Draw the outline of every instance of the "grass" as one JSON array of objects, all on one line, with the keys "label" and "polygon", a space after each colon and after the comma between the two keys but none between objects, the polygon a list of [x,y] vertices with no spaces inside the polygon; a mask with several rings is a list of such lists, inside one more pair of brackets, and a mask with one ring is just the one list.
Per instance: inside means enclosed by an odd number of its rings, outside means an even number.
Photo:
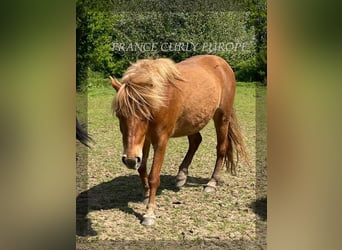
[{"label": "grass", "polygon": [[[216,158],[216,136],[212,121],[201,132],[203,139],[198,151],[189,169],[188,183],[179,192],[174,186],[173,181],[179,166],[187,150],[188,145],[186,137],[171,139],[169,143],[161,174],[161,184],[157,196],[157,224],[152,227],[144,227],[140,225],[140,219],[145,210],[145,206],[141,202],[141,185],[137,172],[127,169],[121,162],[122,146],[120,133],[117,119],[111,114],[111,103],[115,93],[112,88],[95,88],[88,91],[88,130],[95,142],[88,152],[87,173],[87,185],[78,185],[78,195],[77,202],[78,210],[82,210],[78,216],[78,225],[86,221],[86,226],[97,235],[85,237],[77,236],[78,245],[91,250],[91,246],[112,240],[117,242],[130,240],[135,242],[149,240],[153,242],[170,241],[174,243],[183,240],[188,240],[200,245],[205,241],[217,240],[222,241],[257,241],[256,229],[257,223],[267,223],[258,216],[258,212],[252,208],[257,198],[256,187],[261,185],[264,197],[266,193],[266,172],[265,168],[266,136],[265,110],[266,88],[255,83],[238,83],[235,102],[235,107],[239,123],[243,131],[252,162],[252,169],[240,163],[237,169],[238,176],[234,177],[223,171],[219,188],[215,193],[202,193],[202,185],[207,182],[213,171]],[[79,95],[78,102],[84,101],[84,96]],[[82,198],[85,194],[88,198],[84,204]],[[255,162],[261,170],[256,171]],[[85,205],[89,210],[84,210]],[[149,160],[151,164],[152,154]]]}]

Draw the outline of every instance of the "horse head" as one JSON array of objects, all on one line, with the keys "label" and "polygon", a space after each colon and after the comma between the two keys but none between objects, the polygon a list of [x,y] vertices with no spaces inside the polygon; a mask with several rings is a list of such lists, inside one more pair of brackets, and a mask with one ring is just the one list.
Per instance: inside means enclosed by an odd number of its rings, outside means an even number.
[{"label": "horse head", "polygon": [[[134,105],[130,101],[127,103],[125,103],[125,108],[132,106],[128,109],[124,109],[121,105],[113,104],[113,109],[118,119],[119,119],[120,129],[122,136],[123,148],[122,161],[128,168],[137,170],[140,166],[142,161],[143,152],[142,154],[146,135],[148,128],[149,120],[140,114],[138,115],[133,112],[128,111],[134,111]],[[111,77],[110,76],[113,88],[119,93],[120,89],[125,87],[125,84],[120,83],[117,79]],[[122,93],[123,95],[126,93]]]}]

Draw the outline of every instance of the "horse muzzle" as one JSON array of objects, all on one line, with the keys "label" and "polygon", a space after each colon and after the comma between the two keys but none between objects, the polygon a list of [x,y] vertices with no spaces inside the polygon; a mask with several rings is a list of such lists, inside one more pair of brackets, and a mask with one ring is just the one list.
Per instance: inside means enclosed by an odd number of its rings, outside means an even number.
[{"label": "horse muzzle", "polygon": [[140,167],[141,163],[141,157],[136,157],[132,159],[133,158],[126,158],[128,157],[124,155],[123,157],[122,155],[122,161],[127,167],[127,168],[136,170]]}]

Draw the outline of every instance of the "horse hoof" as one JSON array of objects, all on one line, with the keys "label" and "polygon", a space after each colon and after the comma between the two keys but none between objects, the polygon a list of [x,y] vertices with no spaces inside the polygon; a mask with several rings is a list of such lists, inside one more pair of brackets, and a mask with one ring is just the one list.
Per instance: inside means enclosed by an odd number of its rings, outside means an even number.
[{"label": "horse hoof", "polygon": [[186,184],[186,179],[182,179],[184,180],[176,180],[176,187],[180,188],[180,187],[184,186],[185,182]]},{"label": "horse hoof", "polygon": [[215,192],[216,191],[216,187],[210,186],[205,186],[204,188],[204,192],[208,192],[207,193],[211,192]]},{"label": "horse hoof", "polygon": [[142,225],[147,226],[151,226],[155,224],[155,218],[149,217],[144,217],[142,222],[141,223]]}]

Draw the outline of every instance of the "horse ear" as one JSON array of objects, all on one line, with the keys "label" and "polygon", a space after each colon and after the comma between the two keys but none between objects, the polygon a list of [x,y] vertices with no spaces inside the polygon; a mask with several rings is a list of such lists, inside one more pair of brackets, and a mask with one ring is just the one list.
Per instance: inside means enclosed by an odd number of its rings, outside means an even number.
[{"label": "horse ear", "polygon": [[117,91],[119,90],[122,84],[115,78],[114,78],[111,76],[108,77],[112,80],[111,81],[112,87]]}]

